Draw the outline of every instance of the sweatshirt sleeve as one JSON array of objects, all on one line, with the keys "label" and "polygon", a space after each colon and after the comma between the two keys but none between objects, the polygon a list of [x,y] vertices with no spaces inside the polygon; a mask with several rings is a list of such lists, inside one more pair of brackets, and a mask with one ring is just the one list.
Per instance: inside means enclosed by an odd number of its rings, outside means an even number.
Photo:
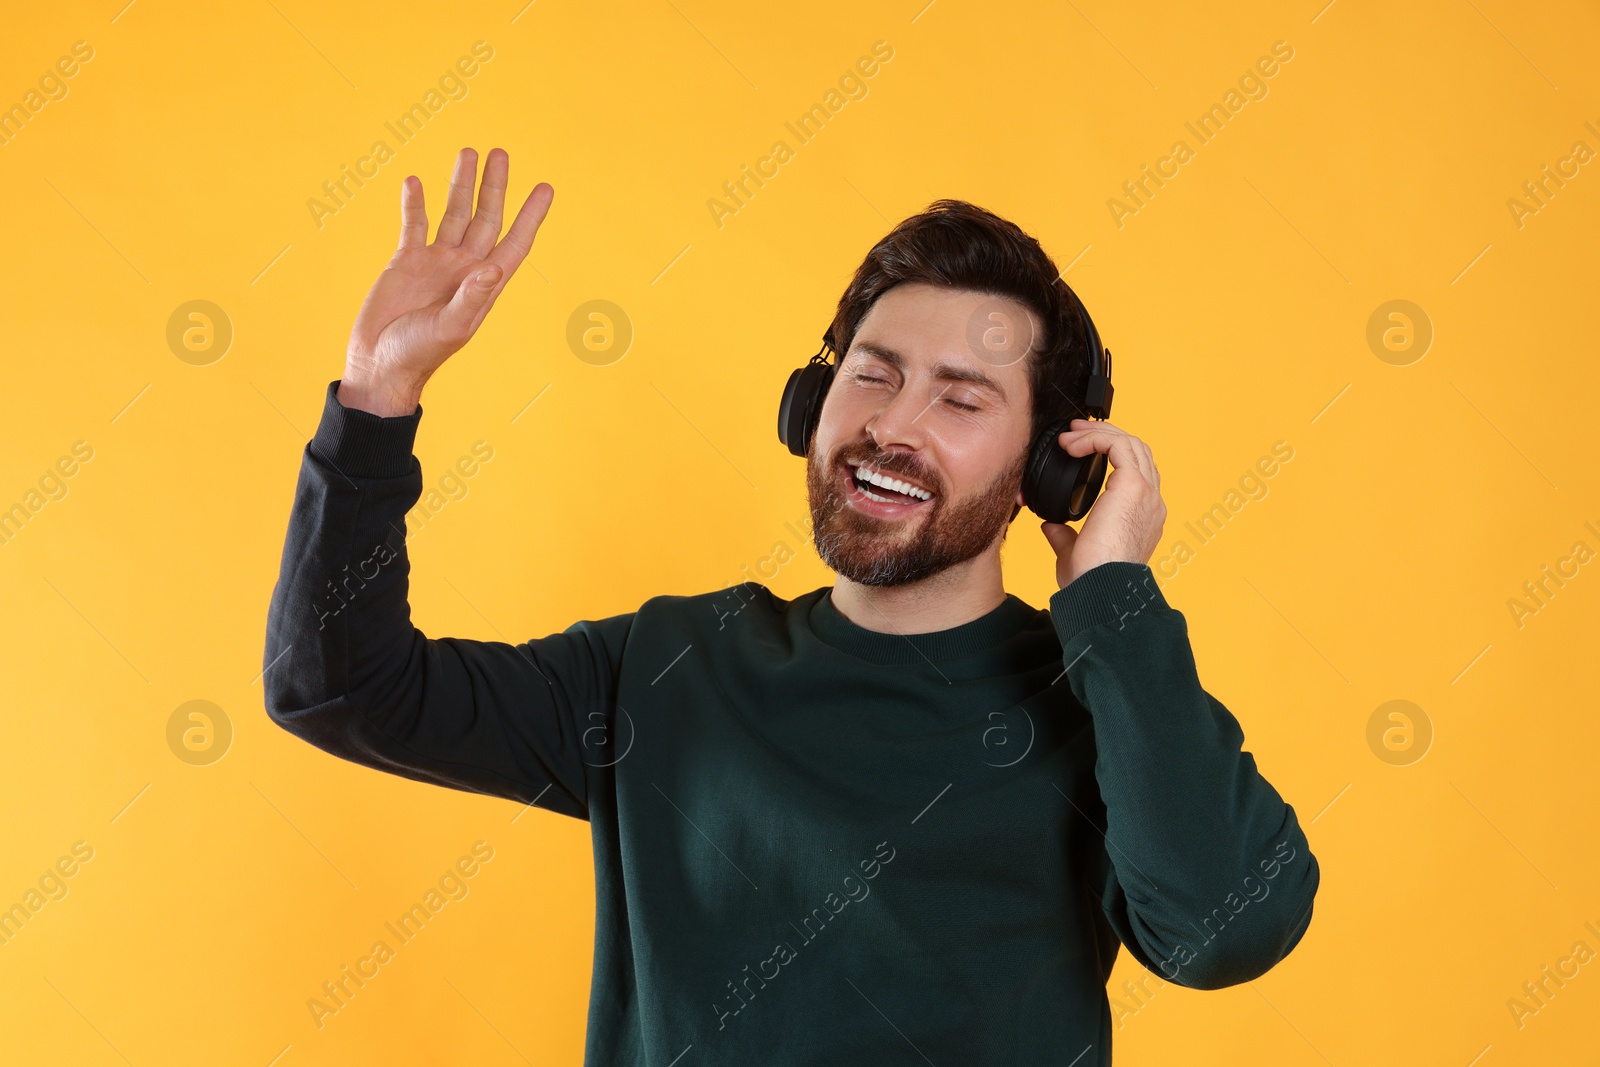
[{"label": "sweatshirt sleeve", "polygon": [[1107,866],[1095,879],[1102,909],[1121,941],[1143,965],[1178,985],[1211,990],[1255,979],[1290,953],[1309,926],[1320,871],[1293,809],[1258,771],[1237,720],[1199,681],[1184,616],[1166,602],[1148,565],[1114,561],[1093,568],[1050,597],[1050,612],[1061,642],[1069,685],[1092,719],[1096,748],[1095,776],[1102,799]]},{"label": "sweatshirt sleeve", "polygon": [[336,380],[328,386],[319,427],[304,451],[277,582],[268,613],[263,677],[266,712],[279,726],[326,752],[359,764],[426,783],[507,798],[586,820],[589,807],[587,768],[608,762],[599,746],[614,715],[617,673],[633,614],[576,623],[562,633],[521,643],[428,637],[410,622],[405,516],[421,495],[421,467],[411,452],[422,410],[389,419],[339,404]]}]

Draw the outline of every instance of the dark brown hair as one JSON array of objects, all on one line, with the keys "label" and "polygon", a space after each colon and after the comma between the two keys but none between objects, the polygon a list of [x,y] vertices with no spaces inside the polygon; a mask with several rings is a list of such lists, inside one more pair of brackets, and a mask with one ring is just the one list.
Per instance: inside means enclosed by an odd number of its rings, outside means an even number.
[{"label": "dark brown hair", "polygon": [[967,201],[941,198],[921,213],[903,220],[868,252],[841,298],[828,332],[829,344],[842,361],[861,322],[878,298],[901,282],[919,282],[1015,299],[1033,310],[1042,325],[1043,335],[1029,359],[1028,371],[1032,400],[1031,442],[1053,419],[1087,417],[1081,405],[1088,379],[1089,361],[1078,315],[1056,265],[1037,240],[1013,223]]}]

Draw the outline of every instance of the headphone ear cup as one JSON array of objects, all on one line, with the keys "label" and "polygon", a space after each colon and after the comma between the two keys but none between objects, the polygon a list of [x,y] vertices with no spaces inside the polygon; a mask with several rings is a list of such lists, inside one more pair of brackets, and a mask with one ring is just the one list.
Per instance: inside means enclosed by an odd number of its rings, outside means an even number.
[{"label": "headphone ear cup", "polygon": [[792,371],[784,389],[778,416],[778,437],[793,455],[803,457],[807,455],[823,400],[833,377],[834,365],[813,362]]},{"label": "headphone ear cup", "polygon": [[1045,521],[1060,523],[1081,519],[1086,515],[1102,487],[1106,474],[1106,456],[1096,451],[1082,457],[1072,456],[1057,444],[1059,434],[1072,428],[1069,421],[1059,420],[1040,433],[1033,445],[1023,482],[1024,498],[1032,511]]}]

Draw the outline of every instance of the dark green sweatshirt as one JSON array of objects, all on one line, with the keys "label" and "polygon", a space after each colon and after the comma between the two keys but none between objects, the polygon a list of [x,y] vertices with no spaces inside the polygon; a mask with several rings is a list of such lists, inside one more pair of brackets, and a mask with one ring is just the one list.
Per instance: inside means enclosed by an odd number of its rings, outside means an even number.
[{"label": "dark green sweatshirt", "polygon": [[786,601],[755,582],[693,596],[655,595],[637,609],[520,643],[428,637],[409,620],[405,515],[422,493],[421,468],[411,452],[421,412],[389,419],[342,407],[333,382],[303,460],[266,632],[266,711],[281,727],[336,756],[411,779],[532,804],[591,823],[597,894],[586,1067],[734,1065],[1109,1065],[1114,1026],[1105,985],[1120,945],[1164,980],[1206,990],[1254,979],[1285,957],[1307,930],[1320,872],[1293,810],[1258,771],[1234,716],[1199,684],[1183,615],[1166,603],[1147,565],[1119,562],[1097,566],[1051,597],[1047,613],[1011,596],[989,614],[946,631],[903,636],[864,629],[840,614],[825,586]]}]

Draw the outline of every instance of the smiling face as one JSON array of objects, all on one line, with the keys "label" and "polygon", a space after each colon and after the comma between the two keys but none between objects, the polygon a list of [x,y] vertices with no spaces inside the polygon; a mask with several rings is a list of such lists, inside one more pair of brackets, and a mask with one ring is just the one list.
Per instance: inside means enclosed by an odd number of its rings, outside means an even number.
[{"label": "smiling face", "polygon": [[1019,497],[1031,426],[1031,390],[1027,373],[1027,354],[1040,328],[1037,317],[1017,301],[908,281],[879,296],[860,324],[825,399],[807,461],[807,482],[815,545],[823,562],[843,577],[871,587],[914,583],[979,555],[1001,541]]}]

